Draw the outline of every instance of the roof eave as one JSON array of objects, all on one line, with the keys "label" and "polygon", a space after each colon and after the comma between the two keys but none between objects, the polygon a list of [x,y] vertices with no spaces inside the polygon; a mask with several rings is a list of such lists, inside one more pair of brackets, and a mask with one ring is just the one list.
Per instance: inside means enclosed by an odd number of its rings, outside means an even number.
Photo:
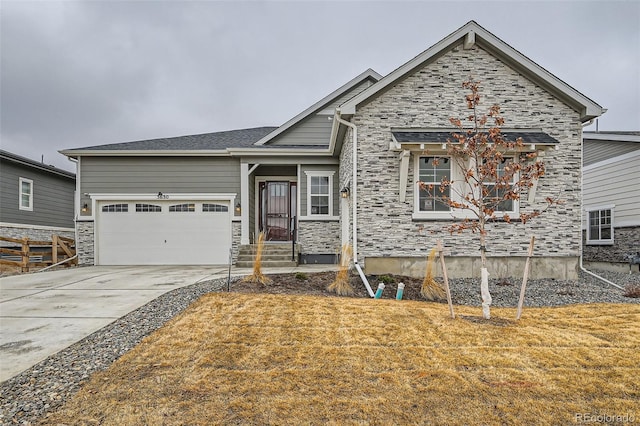
[{"label": "roof eave", "polygon": [[271,148],[267,149],[263,148],[229,148],[228,151],[231,156],[244,156],[248,155],[265,157],[282,156],[327,156],[332,154],[331,149],[303,149],[295,148],[297,149],[285,148]]},{"label": "roof eave", "polygon": [[608,133],[607,132],[591,133],[583,132],[583,140],[613,141],[614,142],[623,142],[640,143],[640,136],[636,135],[624,135]]},{"label": "roof eave", "polygon": [[50,165],[42,164],[28,158],[19,156],[15,154],[11,153],[7,151],[3,151],[1,157],[6,161],[25,166],[42,171],[48,173],[71,179],[75,179],[75,174],[71,172]]},{"label": "roof eave", "polygon": [[80,156],[229,156],[229,152],[226,150],[63,150],[59,152],[67,157],[76,158]]}]

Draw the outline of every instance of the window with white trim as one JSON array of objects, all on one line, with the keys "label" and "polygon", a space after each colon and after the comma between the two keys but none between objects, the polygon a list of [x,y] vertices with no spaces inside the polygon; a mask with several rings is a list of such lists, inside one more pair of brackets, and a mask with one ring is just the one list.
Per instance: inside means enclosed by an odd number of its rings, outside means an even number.
[{"label": "window with white trim", "polygon": [[169,206],[169,212],[195,212],[195,204],[193,203],[185,203],[183,204],[178,204]]},{"label": "window with white trim", "polygon": [[128,204],[124,203],[120,204],[116,204],[104,205],[102,207],[102,212],[121,213],[128,212]]},{"label": "window with white trim", "polygon": [[228,207],[227,205],[215,204],[204,203],[202,206],[202,211],[205,212],[228,212]]},{"label": "window with white trim", "polygon": [[136,203],[136,212],[161,212],[162,210],[161,206],[160,205],[148,204]]},{"label": "window with white trim", "polygon": [[307,175],[307,214],[310,216],[331,216],[333,213],[333,174],[336,172],[305,172]]},{"label": "window with white trim", "polygon": [[[484,182],[484,185],[488,191],[487,196],[489,199],[493,198],[498,199],[504,197],[504,194],[512,190],[515,184],[517,176],[514,174],[511,181],[508,183],[508,187],[500,187],[494,188],[496,185],[495,181],[493,182]],[[501,200],[497,205],[496,212],[505,213],[512,213],[517,211],[517,201],[510,199]],[[507,167],[515,161],[514,157],[504,157],[497,165],[497,177],[502,178],[505,174],[505,168]]]},{"label": "window with white trim", "polygon": [[451,163],[450,159],[445,157],[421,156],[418,160],[418,180],[424,184],[422,188],[417,184],[418,196],[418,206],[417,210],[420,212],[449,212],[451,207],[442,200],[443,196],[450,197],[450,187],[444,188],[444,192],[442,192],[440,186],[443,179],[451,180]]},{"label": "window with white trim", "polygon": [[603,208],[587,210],[587,244],[600,245],[609,245],[614,243],[613,214],[613,206],[608,206]]},{"label": "window with white trim", "polygon": [[33,181],[29,179],[25,178],[19,178],[19,209],[22,210],[33,211]]}]

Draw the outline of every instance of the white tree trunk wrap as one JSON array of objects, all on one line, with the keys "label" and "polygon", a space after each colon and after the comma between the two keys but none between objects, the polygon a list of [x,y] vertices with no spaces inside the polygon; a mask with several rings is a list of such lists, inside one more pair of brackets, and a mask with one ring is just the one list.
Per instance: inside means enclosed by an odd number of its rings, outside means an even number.
[{"label": "white tree trunk wrap", "polygon": [[481,291],[483,314],[484,319],[490,319],[490,307],[492,300],[491,296],[489,292],[488,283],[488,278],[489,274],[487,269],[483,267],[481,270]]}]

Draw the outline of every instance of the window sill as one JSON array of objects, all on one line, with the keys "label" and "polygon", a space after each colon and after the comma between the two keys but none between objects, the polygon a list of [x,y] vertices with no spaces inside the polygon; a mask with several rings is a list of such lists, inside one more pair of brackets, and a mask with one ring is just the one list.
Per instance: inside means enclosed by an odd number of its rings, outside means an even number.
[{"label": "window sill", "polygon": [[614,245],[614,241],[612,240],[587,240],[586,243],[587,246],[612,246]]},{"label": "window sill", "polygon": [[310,216],[301,216],[297,219],[300,221],[339,221],[340,217],[339,216],[319,215],[316,216],[314,215]]}]

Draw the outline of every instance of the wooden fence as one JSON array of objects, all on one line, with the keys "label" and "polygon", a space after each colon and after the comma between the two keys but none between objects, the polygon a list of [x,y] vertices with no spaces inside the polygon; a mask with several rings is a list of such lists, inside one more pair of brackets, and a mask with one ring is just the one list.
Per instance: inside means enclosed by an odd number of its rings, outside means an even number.
[{"label": "wooden fence", "polygon": [[[0,247],[0,264],[11,266],[18,268],[23,272],[29,272],[30,269],[47,267],[71,258],[76,255],[75,242],[73,239],[56,235],[52,235],[51,241],[45,241],[31,240],[27,238],[20,239],[0,236],[0,241],[10,243],[16,245],[20,245],[21,249],[19,250],[7,247]],[[61,264],[65,266],[77,265],[77,258]]]}]

